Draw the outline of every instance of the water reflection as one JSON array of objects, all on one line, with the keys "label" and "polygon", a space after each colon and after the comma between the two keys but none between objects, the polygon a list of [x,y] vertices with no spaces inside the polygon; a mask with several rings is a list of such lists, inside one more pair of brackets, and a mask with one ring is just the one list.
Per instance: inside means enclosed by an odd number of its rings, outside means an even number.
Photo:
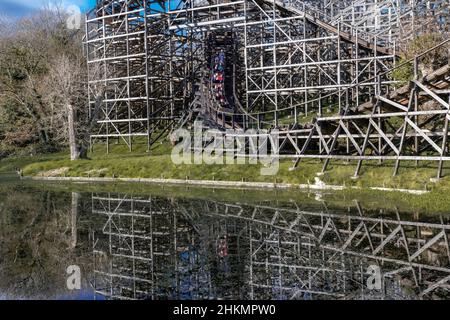
[{"label": "water reflection", "polygon": [[[80,299],[80,293],[68,291],[66,285],[66,268],[70,265],[78,265],[83,267],[83,274],[91,273],[84,267],[90,264],[92,253],[87,241],[79,241],[76,247],[72,246],[78,237],[85,238],[86,234],[85,228],[81,227],[77,216],[78,212],[88,212],[91,208],[82,203],[75,208],[71,208],[71,194],[34,189],[23,189],[21,185],[9,185],[4,186],[0,184],[0,299],[57,299],[61,298]],[[83,285],[83,290],[93,296],[92,287],[84,280]],[[83,294],[83,298],[87,295]]]},{"label": "water reflection", "polygon": [[[346,212],[332,211],[323,202],[321,210],[310,211],[293,202],[275,205],[250,205],[201,200],[169,199],[158,197],[140,197],[94,194],[92,198],[92,212],[103,219],[101,231],[96,232],[94,246],[94,285],[98,296],[115,299],[350,299],[392,299],[447,298],[450,280],[448,235],[450,227],[449,221],[440,216],[422,217],[382,211],[364,212],[359,203],[353,202]],[[381,290],[368,290],[372,274],[367,272],[370,266],[381,269]]]},{"label": "water reflection", "polygon": [[[280,299],[448,299],[450,286],[450,253],[448,241],[450,222],[447,216],[411,214],[395,210],[366,209],[374,206],[354,201],[338,205],[319,200],[304,201],[296,194],[295,201],[278,201],[261,200],[244,203],[221,200],[217,201],[185,197],[193,195],[188,190],[185,195],[163,196],[164,191],[148,196],[105,193],[54,192],[41,188],[12,185],[5,187],[0,186],[0,298],[33,299]],[[82,272],[82,291],[72,291],[67,288],[67,266],[79,265]],[[380,269],[380,287],[372,288],[374,274],[367,271]]]}]

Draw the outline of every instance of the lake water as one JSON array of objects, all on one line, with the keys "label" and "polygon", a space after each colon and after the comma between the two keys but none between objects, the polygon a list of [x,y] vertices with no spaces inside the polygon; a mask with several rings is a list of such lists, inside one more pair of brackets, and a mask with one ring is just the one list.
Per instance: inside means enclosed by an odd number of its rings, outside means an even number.
[{"label": "lake water", "polygon": [[347,199],[327,201],[326,196],[301,192],[222,190],[158,187],[136,188],[124,185],[69,185],[22,182],[4,177],[0,181],[0,299],[151,299],[155,300],[178,299],[310,300],[321,299],[448,299],[450,286],[449,215],[402,211],[394,206]]}]

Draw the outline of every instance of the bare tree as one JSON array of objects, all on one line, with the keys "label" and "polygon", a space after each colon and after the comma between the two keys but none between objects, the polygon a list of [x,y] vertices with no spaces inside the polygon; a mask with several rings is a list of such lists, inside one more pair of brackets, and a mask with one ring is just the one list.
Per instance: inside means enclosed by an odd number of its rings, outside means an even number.
[{"label": "bare tree", "polygon": [[80,58],[70,58],[66,55],[62,55],[54,61],[49,74],[49,86],[53,92],[48,96],[54,104],[59,107],[59,111],[65,115],[66,119],[65,127],[67,132],[71,160],[78,160],[81,156],[81,147],[77,141],[77,112],[88,104],[85,99],[85,69]]},{"label": "bare tree", "polygon": [[3,38],[10,35],[13,32],[14,28],[14,19],[4,14],[0,13],[0,38]]},{"label": "bare tree", "polygon": [[[70,154],[71,160],[76,160],[82,158],[87,158],[87,154],[89,143],[89,138],[98,118],[104,98],[104,93],[106,89],[104,82],[97,82],[90,85],[90,96],[95,102],[89,113],[88,109],[90,105],[87,99],[87,74],[85,58],[80,54],[75,56],[62,55],[55,60],[50,70],[47,87],[50,93],[47,98],[48,105],[52,105],[57,122],[62,123],[59,131],[62,135],[67,138],[70,149]],[[90,66],[90,72],[91,76],[106,72],[101,66]]]}]

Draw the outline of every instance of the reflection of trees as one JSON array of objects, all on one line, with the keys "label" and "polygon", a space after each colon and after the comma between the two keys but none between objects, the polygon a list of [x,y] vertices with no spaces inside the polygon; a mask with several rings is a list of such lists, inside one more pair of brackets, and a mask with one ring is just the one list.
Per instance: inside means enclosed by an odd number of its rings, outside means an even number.
[{"label": "reflection of trees", "polygon": [[[75,238],[72,231],[77,231],[75,226],[77,209],[70,205],[70,195],[63,193],[41,192],[34,190],[25,191],[12,189],[13,190],[1,190],[0,203],[1,203],[0,248],[0,292],[8,297],[29,298],[47,298],[66,292],[66,268],[70,265],[77,264],[82,265],[79,251],[69,250],[73,246]],[[74,196],[74,206],[79,200],[79,195]]]},{"label": "reflection of trees", "polygon": [[71,211],[71,238],[72,236],[71,243],[71,247],[72,249],[76,247],[78,238],[77,235],[77,224],[78,212],[80,204],[80,200],[81,196],[79,193],[72,192]]}]

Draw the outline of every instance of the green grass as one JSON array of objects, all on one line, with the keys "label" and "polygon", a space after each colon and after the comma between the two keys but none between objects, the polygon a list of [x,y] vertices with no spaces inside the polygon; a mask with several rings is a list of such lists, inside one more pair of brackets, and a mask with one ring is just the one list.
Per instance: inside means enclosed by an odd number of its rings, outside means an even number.
[{"label": "green grass", "polygon": [[[305,125],[303,124],[313,123],[315,119],[319,117],[319,116],[317,112],[309,112],[307,116],[303,113],[301,113],[298,117],[298,123]],[[320,117],[328,117],[335,116],[339,114],[339,106],[337,105],[332,105],[328,107],[324,107],[322,110],[322,114]],[[295,121],[295,117],[289,116],[283,116],[285,117],[280,117],[278,121],[280,125],[290,125],[294,123]],[[269,117],[264,121],[270,121],[274,120]]]},{"label": "green grass", "polygon": [[31,164],[36,164],[40,163],[57,161],[62,160],[67,158],[67,152],[62,152],[64,153],[59,153],[43,155],[32,156],[24,157],[13,157],[5,158],[0,160],[0,173],[9,173],[14,171],[18,168],[23,168]]},{"label": "green grass", "polygon": [[[107,155],[104,146],[97,147],[89,156],[91,160],[82,160],[71,162],[65,153],[18,159],[5,159],[0,162],[0,172],[10,171],[14,168],[18,167],[22,168],[25,176],[35,176],[55,169],[68,168],[67,172],[60,174],[69,177],[105,177],[128,178],[153,178],[234,181],[304,184],[314,183],[317,173],[321,171],[323,163],[319,160],[305,159],[296,171],[289,171],[292,161],[281,161],[279,171],[276,176],[261,176],[261,165],[174,165],[170,156],[171,146],[164,143],[147,154],[145,143],[136,143],[133,151],[129,152],[127,146],[119,143],[110,147],[111,154]],[[449,176],[436,183],[429,182],[431,178],[436,176],[436,163],[420,162],[418,166],[409,162],[403,162],[399,174],[392,178],[393,162],[386,162],[380,165],[377,161],[365,161],[359,179],[351,180],[356,166],[356,162],[331,161],[327,171],[320,179],[330,185],[342,185],[362,188],[359,192],[367,192],[363,196],[369,199],[376,193],[367,188],[372,187],[379,187],[424,190],[428,190],[432,193],[423,196],[407,195],[399,193],[387,193],[392,200],[410,203],[412,208],[419,208],[429,211],[450,212],[450,168],[446,167],[443,173]],[[378,198],[382,203],[384,195]]]},{"label": "green grass", "polygon": [[[262,165],[174,165],[165,145],[161,150],[154,152],[150,155],[146,153],[114,153],[107,155],[99,151],[91,155],[89,160],[82,160],[71,162],[66,156],[61,154],[28,159],[11,159],[0,162],[3,170],[16,166],[22,167],[26,176],[35,176],[53,170],[63,168],[70,169],[65,173],[65,177],[105,177],[128,178],[155,178],[205,180],[234,181],[304,184],[314,183],[317,173],[321,171],[323,164],[318,160],[303,160],[296,171],[288,171],[293,162],[287,160],[281,161],[279,171],[276,176],[261,176]],[[427,163],[423,162],[417,167],[412,163],[403,163],[398,176],[392,177],[393,163],[385,163],[381,166],[376,162],[365,162],[359,179],[355,180],[350,179],[354,174],[356,162],[332,161],[324,175],[320,179],[329,185],[340,185],[360,187],[379,187],[426,190],[450,188],[450,179],[446,178],[435,184],[430,182],[430,178],[436,175],[435,163]]]}]

